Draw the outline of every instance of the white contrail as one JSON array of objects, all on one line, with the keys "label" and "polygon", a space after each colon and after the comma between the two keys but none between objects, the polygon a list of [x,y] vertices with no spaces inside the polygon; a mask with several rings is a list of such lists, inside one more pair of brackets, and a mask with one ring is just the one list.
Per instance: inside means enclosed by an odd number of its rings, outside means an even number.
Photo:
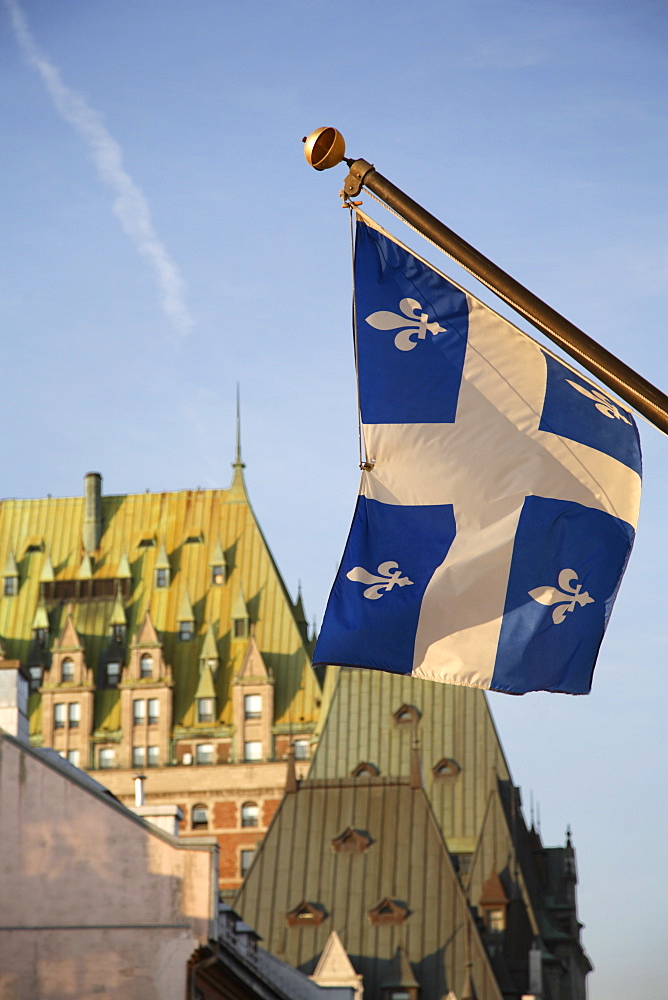
[{"label": "white contrail", "polygon": [[178,269],[154,230],[147,200],[124,168],[121,147],[105,126],[100,115],[88,105],[84,98],[63,83],[59,70],[42,54],[33,38],[17,0],[3,0],[10,14],[15,32],[27,62],[38,71],[59,114],[72,125],[86,143],[99,175],[115,192],[114,211],[138,252],[147,258],[153,270],[158,286],[162,308],[179,337],[187,335],[193,327],[193,321],[185,301],[185,283]]}]

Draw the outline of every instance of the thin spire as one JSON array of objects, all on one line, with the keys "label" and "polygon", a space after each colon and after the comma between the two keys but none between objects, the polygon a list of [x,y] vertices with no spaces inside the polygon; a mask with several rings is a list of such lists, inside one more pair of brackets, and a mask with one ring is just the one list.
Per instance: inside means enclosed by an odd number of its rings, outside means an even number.
[{"label": "thin spire", "polygon": [[240,395],[239,384],[237,384],[236,415],[236,442],[235,459],[232,465],[234,470],[232,482],[227,495],[227,502],[232,502],[247,501],[243,472],[245,465],[242,459],[241,450],[240,404]]},{"label": "thin spire", "polygon": [[242,460],[241,453],[241,437],[240,414],[240,388],[239,383],[237,383],[236,392],[236,446],[235,461],[232,466],[236,469],[238,468],[242,469],[245,468],[245,464]]}]

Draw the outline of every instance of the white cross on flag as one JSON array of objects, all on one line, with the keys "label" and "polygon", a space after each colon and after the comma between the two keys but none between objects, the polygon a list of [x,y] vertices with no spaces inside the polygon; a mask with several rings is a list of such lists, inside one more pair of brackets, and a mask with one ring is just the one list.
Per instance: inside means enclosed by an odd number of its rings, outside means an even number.
[{"label": "white cross on flag", "polygon": [[368,463],[343,559],[331,593],[314,655],[314,663],[358,666],[518,694],[533,690],[588,693],[596,657],[633,542],[639,509],[641,463],[639,439],[633,418],[624,406],[389,236],[358,212],[355,258],[356,335],[361,417]]}]

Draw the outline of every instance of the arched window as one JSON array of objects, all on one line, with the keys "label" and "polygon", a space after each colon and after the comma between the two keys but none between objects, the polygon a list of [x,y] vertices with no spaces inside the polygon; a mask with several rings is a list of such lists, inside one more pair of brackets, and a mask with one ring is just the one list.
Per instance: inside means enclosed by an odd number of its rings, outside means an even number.
[{"label": "arched window", "polygon": [[198,803],[192,807],[192,820],[191,825],[192,829],[203,829],[208,827],[208,810],[206,804]]},{"label": "arched window", "polygon": [[144,679],[153,677],[153,658],[150,654],[146,653],[141,656],[140,663],[140,677]]},{"label": "arched window", "polygon": [[259,806],[254,802],[245,802],[241,808],[241,823],[242,827],[254,827],[258,826],[259,818]]},{"label": "arched window", "polygon": [[74,679],[74,663],[72,659],[67,658],[62,661],[61,670],[61,678],[62,682],[72,682]]}]

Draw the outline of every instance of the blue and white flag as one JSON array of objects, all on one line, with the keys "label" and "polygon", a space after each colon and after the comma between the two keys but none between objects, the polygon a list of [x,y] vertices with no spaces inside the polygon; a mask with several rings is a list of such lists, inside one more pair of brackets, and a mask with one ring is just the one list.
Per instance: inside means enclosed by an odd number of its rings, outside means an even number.
[{"label": "blue and white flag", "polygon": [[641,459],[637,428],[627,408],[411,252],[358,213],[355,259],[357,354],[361,416],[367,462],[347,546],[328,603],[313,663],[366,667],[433,680],[519,694],[534,690],[585,693],[590,690],[595,661],[634,539],[640,499]]}]

